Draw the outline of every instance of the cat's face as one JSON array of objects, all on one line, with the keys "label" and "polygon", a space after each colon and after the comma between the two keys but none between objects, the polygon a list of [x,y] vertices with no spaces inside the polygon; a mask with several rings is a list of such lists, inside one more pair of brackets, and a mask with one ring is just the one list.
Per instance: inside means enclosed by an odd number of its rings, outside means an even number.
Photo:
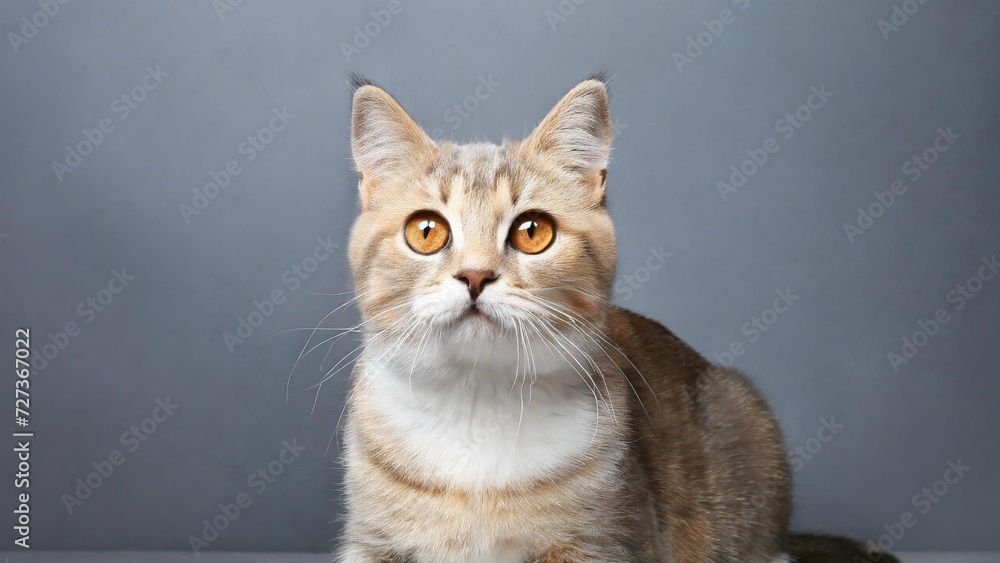
[{"label": "cat's face", "polygon": [[433,142],[386,92],[368,84],[355,91],[351,144],[359,173],[362,211],[352,230],[349,255],[366,332],[414,340],[433,334],[469,344],[520,332],[527,339],[545,331],[569,332],[586,324],[603,327],[615,265],[614,229],[604,204],[604,182],[612,130],[604,84],[591,79],[578,85],[557,105],[530,136],[519,143],[459,145]]}]

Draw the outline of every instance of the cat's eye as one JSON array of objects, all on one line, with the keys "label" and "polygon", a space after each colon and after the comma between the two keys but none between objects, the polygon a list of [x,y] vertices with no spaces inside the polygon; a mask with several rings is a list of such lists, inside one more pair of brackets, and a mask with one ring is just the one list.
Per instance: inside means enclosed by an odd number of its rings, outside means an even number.
[{"label": "cat's eye", "polygon": [[438,214],[428,211],[422,211],[416,213],[409,218],[404,229],[404,237],[409,247],[417,253],[427,255],[438,252],[447,245],[450,237],[450,229],[448,223]]},{"label": "cat's eye", "polygon": [[547,249],[555,238],[556,229],[554,219],[550,216],[540,212],[528,212],[517,217],[512,225],[509,237],[509,244],[516,249],[527,254],[537,254]]}]

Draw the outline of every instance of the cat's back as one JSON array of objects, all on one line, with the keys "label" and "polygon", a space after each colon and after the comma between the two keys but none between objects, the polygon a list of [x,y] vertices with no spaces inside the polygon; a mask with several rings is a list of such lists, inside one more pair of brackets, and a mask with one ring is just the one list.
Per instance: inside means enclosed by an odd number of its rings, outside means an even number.
[{"label": "cat's back", "polygon": [[616,362],[638,371],[645,377],[648,370],[655,381],[648,378],[646,383],[657,389],[664,383],[683,386],[695,384],[701,374],[710,368],[712,364],[662,324],[636,313],[615,307],[609,311],[608,324],[609,335],[617,350]]},{"label": "cat's back", "polygon": [[[711,363],[664,326],[638,314],[616,308],[609,313],[608,330],[623,361],[618,363],[629,382],[634,453],[646,475],[655,475],[657,505],[685,515],[667,527],[670,545],[676,550],[715,555],[708,560],[758,561],[776,549],[776,540],[786,528],[790,513],[790,497],[788,473],[780,430],[764,399],[750,381],[739,371]],[[759,499],[749,504],[745,499]]]},{"label": "cat's back", "polygon": [[[716,438],[713,431],[720,427],[741,428],[739,434],[757,436],[760,445],[773,446],[780,436],[773,414],[756,386],[741,372],[732,368],[713,364],[660,323],[624,309],[614,308],[609,315],[608,328],[613,344],[610,353],[629,382],[631,397],[640,403],[633,416],[657,426],[665,425],[691,435],[697,440],[711,440]],[[664,435],[661,428],[653,431],[658,435]],[[714,454],[709,447],[707,455]]]}]

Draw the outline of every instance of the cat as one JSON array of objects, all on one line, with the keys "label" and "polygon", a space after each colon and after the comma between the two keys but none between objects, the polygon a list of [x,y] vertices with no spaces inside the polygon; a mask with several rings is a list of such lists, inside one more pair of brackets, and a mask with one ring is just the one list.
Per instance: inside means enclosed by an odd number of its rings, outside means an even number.
[{"label": "cat", "polygon": [[892,555],[850,539],[787,533],[791,509],[789,469],[780,428],[761,396],[742,373],[710,363],[661,324],[610,304],[616,264],[615,233],[606,205],[606,179],[613,131],[605,79],[598,75],[575,86],[525,139],[517,142],[461,144],[433,141],[387,92],[359,77],[354,85],[350,143],[359,177],[360,212],[350,234],[349,257],[363,329],[363,351],[352,374],[344,430],[346,528],[338,555],[340,562],[586,563],[590,562],[899,563]]}]

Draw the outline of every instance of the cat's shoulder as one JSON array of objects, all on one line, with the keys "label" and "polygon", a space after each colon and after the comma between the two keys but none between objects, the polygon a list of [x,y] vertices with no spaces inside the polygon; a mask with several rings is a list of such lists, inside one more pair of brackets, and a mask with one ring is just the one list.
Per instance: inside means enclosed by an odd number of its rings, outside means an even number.
[{"label": "cat's shoulder", "polygon": [[676,343],[686,346],[676,335],[660,322],[629,310],[617,307],[611,307],[608,318],[609,331],[613,337],[634,340],[659,340]]},{"label": "cat's shoulder", "polygon": [[705,368],[710,364],[707,360],[664,325],[643,315],[617,307],[611,307],[608,319],[608,329],[611,337],[622,349],[627,348],[633,353],[656,357],[661,360],[667,358],[674,362],[679,362],[693,368]]}]

